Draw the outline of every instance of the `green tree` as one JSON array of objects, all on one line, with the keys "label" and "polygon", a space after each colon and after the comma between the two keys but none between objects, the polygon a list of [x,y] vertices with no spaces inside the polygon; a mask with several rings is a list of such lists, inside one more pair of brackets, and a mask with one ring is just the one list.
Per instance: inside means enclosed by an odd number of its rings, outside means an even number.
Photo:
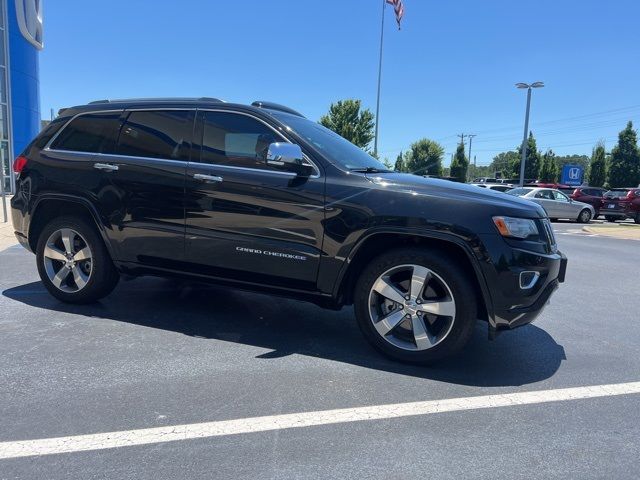
[{"label": "green tree", "polygon": [[556,156],[553,151],[549,149],[543,156],[540,166],[540,170],[538,175],[538,179],[544,182],[553,183],[557,183],[559,173],[555,158]]},{"label": "green tree", "polygon": [[394,170],[400,172],[404,172],[404,166],[403,155],[402,150],[398,155],[395,163]]},{"label": "green tree", "polygon": [[621,187],[636,186],[640,183],[640,154],[637,144],[637,132],[633,129],[633,125],[630,120],[625,129],[619,133],[618,144],[612,149],[608,173],[608,182],[611,188]]},{"label": "green tree", "polygon": [[467,173],[469,165],[468,159],[465,154],[465,150],[464,143],[460,142],[458,145],[456,152],[450,166],[450,176],[456,179],[456,181],[463,183],[467,181]]},{"label": "green tree", "polygon": [[374,116],[369,109],[361,109],[361,100],[349,99],[330,104],[329,113],[321,117],[319,123],[335,132],[359,147],[368,152],[369,146],[374,137]]},{"label": "green tree", "polygon": [[405,171],[419,175],[426,175],[441,176],[443,171],[442,160],[443,162],[444,149],[440,144],[432,140],[424,138],[412,144],[409,151],[405,154],[403,163]]},{"label": "green tree", "polygon": [[502,152],[495,156],[490,166],[491,167],[492,175],[498,172],[502,173],[504,178],[517,178],[519,174],[520,157],[517,151],[508,151],[506,152]]},{"label": "green tree", "polygon": [[604,143],[600,142],[594,147],[589,167],[589,185],[597,187],[601,187],[604,185],[606,178],[606,157],[605,148]]},{"label": "green tree", "polygon": [[[538,151],[536,141],[531,131],[527,143],[527,151],[524,177],[527,179],[536,179],[540,170],[541,158],[540,152]],[[518,155],[522,155],[522,145],[518,151]],[[516,175],[519,176],[519,167]]]}]

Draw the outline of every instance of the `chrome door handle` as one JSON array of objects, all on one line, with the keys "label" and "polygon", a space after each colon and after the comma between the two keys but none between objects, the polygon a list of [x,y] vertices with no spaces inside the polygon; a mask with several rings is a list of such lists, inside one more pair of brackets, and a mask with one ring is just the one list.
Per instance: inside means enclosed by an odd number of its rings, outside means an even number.
[{"label": "chrome door handle", "polygon": [[210,175],[202,174],[194,174],[193,177],[194,179],[203,181],[203,182],[207,183],[222,182],[223,178],[219,176]]},{"label": "chrome door handle", "polygon": [[103,163],[95,163],[93,167],[99,170],[108,171],[110,172],[113,171],[118,171],[119,169],[120,168],[116,165]]}]

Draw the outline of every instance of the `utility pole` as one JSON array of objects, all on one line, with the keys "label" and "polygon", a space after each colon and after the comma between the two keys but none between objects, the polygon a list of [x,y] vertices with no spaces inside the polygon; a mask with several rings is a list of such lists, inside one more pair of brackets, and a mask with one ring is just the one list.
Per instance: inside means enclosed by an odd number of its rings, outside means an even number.
[{"label": "utility pole", "polygon": [[[469,163],[471,160],[471,155],[472,141],[475,136],[478,136],[475,134],[470,134],[469,136],[468,134],[469,140]],[[474,173],[476,168],[475,159],[474,161]],[[469,179],[469,175],[467,175],[467,180]]]}]

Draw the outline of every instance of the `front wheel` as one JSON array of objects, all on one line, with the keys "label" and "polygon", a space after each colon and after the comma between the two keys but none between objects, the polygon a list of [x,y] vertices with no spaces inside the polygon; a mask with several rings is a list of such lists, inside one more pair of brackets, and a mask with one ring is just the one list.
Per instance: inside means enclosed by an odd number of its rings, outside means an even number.
[{"label": "front wheel", "polygon": [[47,290],[56,298],[67,303],[87,303],[95,301],[109,294],[115,287],[119,279],[118,273],[114,266],[104,243],[94,228],[81,219],[73,217],[64,217],[52,221],[45,226],[39,238],[36,250],[37,265],[40,277]]},{"label": "front wheel", "polygon": [[592,215],[590,210],[585,208],[580,213],[578,217],[577,221],[581,223],[588,223],[591,221]]},{"label": "front wheel", "polygon": [[429,364],[458,352],[468,341],[472,333],[477,311],[475,290],[467,272],[454,261],[441,253],[417,248],[403,248],[382,255],[374,259],[365,269],[357,282],[354,305],[359,327],[369,342],[381,352],[394,359],[410,363]]}]

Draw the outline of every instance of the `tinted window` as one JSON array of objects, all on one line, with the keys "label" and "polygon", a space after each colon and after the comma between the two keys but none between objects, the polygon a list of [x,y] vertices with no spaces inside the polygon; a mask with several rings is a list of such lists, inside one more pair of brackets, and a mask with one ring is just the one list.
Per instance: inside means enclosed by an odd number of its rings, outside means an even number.
[{"label": "tinted window", "polygon": [[120,121],[121,111],[116,112],[87,114],[78,117],[71,121],[69,125],[65,127],[55,140],[51,146],[52,149],[82,152],[97,153],[112,153],[120,126]]},{"label": "tinted window", "polygon": [[201,161],[214,164],[263,169],[273,169],[275,168],[266,164],[266,155],[268,147],[271,143],[284,141],[270,128],[257,120],[247,116],[238,114],[221,112],[202,112],[203,126],[203,137],[201,155]]},{"label": "tinted window", "polygon": [[123,155],[142,157],[180,160],[189,161],[190,144],[193,127],[193,111],[178,111],[168,110],[166,111],[135,111],[130,113],[123,127],[119,138],[118,153]]}]

